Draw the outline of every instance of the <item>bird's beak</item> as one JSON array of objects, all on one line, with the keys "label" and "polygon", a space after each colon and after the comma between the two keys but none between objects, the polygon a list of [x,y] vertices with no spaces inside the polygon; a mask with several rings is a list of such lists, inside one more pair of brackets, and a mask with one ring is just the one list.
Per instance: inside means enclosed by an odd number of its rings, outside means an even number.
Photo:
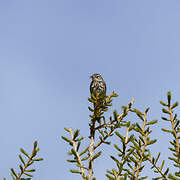
[{"label": "bird's beak", "polygon": [[90,76],[88,77],[92,79],[92,76]]}]

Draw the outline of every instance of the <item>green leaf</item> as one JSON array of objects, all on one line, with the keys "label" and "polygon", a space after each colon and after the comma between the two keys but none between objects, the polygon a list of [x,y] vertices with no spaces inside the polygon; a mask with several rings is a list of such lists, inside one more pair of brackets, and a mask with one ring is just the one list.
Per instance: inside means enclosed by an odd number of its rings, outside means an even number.
[{"label": "green leaf", "polygon": [[25,173],[24,171],[24,175],[31,177],[32,177],[34,176],[28,173]]},{"label": "green leaf", "polygon": [[175,172],[175,175],[179,177],[180,177],[180,173],[179,172]]},{"label": "green leaf", "polygon": [[162,170],[164,166],[165,160],[163,160],[160,168]]},{"label": "green leaf", "polygon": [[90,98],[88,98],[88,101],[92,103],[96,103],[94,102],[96,101]]},{"label": "green leaf", "polygon": [[72,154],[76,157],[77,157],[76,153],[74,149],[71,149]]},{"label": "green leaf", "polygon": [[28,166],[32,165],[34,163],[33,159],[31,162],[29,162]]},{"label": "green leaf", "polygon": [[112,175],[114,175],[112,174],[114,173],[109,170],[106,171],[106,172]]},{"label": "green leaf", "polygon": [[120,138],[122,142],[124,142],[124,138],[120,133],[116,131],[115,134]]},{"label": "green leaf", "polygon": [[133,168],[130,163],[127,163],[127,164],[132,171],[133,169]]},{"label": "green leaf", "polygon": [[34,149],[33,148],[32,157],[35,157],[37,153],[38,152]]},{"label": "green leaf", "polygon": [[24,170],[27,172],[35,172],[37,170],[33,169],[29,169],[31,170]]},{"label": "green leaf", "polygon": [[72,173],[76,173],[81,174],[81,171],[70,169],[71,174]]},{"label": "green leaf", "polygon": [[137,123],[136,124],[137,127],[141,132],[142,130],[141,126]]},{"label": "green leaf", "polygon": [[70,160],[68,159],[65,161],[72,163],[76,163],[78,161],[74,160]]},{"label": "green leaf", "polygon": [[79,154],[79,156],[81,156],[87,152],[89,148],[88,146],[86,149]]},{"label": "green leaf", "polygon": [[168,104],[164,103],[166,102],[160,101],[160,104],[164,106],[168,106]]},{"label": "green leaf", "polygon": [[168,105],[170,105],[171,99],[171,93],[170,91],[167,93]]},{"label": "green leaf", "polygon": [[127,110],[127,107],[123,105],[123,106],[120,107],[125,111]]},{"label": "green leaf", "polygon": [[175,167],[180,168],[180,165],[176,164],[174,164]]},{"label": "green leaf", "polygon": [[21,155],[19,155],[19,157],[22,163],[25,165],[25,163]]},{"label": "green leaf", "polygon": [[175,114],[173,120],[176,120],[177,116],[177,114]]},{"label": "green leaf", "polygon": [[[130,178],[133,179],[133,180],[137,178],[135,177],[134,173],[130,172],[128,169],[124,169],[124,171],[127,171],[128,175],[129,175],[133,176]],[[123,180],[124,180],[124,179],[123,178]]]},{"label": "green leaf", "polygon": [[161,130],[165,132],[172,133],[172,130],[170,130],[162,128]]},{"label": "green leaf", "polygon": [[170,121],[170,120],[164,117],[160,117],[162,118],[162,120],[166,121]]},{"label": "green leaf", "polygon": [[118,97],[118,94],[117,94],[113,92],[112,97]]},{"label": "green leaf", "polygon": [[23,172],[23,168],[22,165],[19,165],[19,167],[21,171],[22,172]]},{"label": "green leaf", "polygon": [[129,131],[133,130],[135,128],[135,124],[132,124],[129,129]]},{"label": "green leaf", "polygon": [[13,168],[10,169],[12,174],[17,178],[17,174],[15,172]]},{"label": "green leaf", "polygon": [[34,159],[31,160],[35,161],[41,161],[45,159],[42,158],[38,158]]},{"label": "green leaf", "polygon": [[164,108],[162,110],[163,113],[170,114],[169,111]]},{"label": "green leaf", "polygon": [[117,150],[122,153],[122,151],[115,143],[114,146],[116,149]]},{"label": "green leaf", "polygon": [[77,145],[77,151],[78,151],[81,143],[80,140]]},{"label": "green leaf", "polygon": [[132,140],[134,139],[134,134],[132,134],[128,139],[127,144]]},{"label": "green leaf", "polygon": [[16,180],[15,176],[11,173],[11,178],[12,176],[13,180]]},{"label": "green leaf", "polygon": [[152,161],[154,165],[155,160],[153,156]]},{"label": "green leaf", "polygon": [[72,155],[72,152],[71,151],[66,154],[71,155]]},{"label": "green leaf", "polygon": [[93,110],[89,105],[88,108],[91,112],[94,112],[94,108]]},{"label": "green leaf", "polygon": [[73,139],[74,141],[79,134],[79,131],[81,130],[77,129],[74,133]]},{"label": "green leaf", "polygon": [[179,178],[177,178],[171,174],[169,174],[168,177],[170,180],[179,180]]},{"label": "green leaf", "polygon": [[65,131],[70,132],[70,130],[66,128],[65,129],[64,127]]},{"label": "green leaf", "polygon": [[143,180],[148,178],[148,176],[143,176],[145,177],[142,177],[138,180]]},{"label": "green leaf", "polygon": [[137,113],[135,114],[144,115],[142,112],[136,109],[133,110]]},{"label": "green leaf", "polygon": [[176,102],[172,105],[171,109],[173,109],[179,105],[179,104],[180,103]]},{"label": "green leaf", "polygon": [[143,116],[137,113],[137,116],[143,121],[144,121]]},{"label": "green leaf", "polygon": [[114,110],[113,114],[115,122],[116,120],[117,122],[118,116],[118,114],[116,110]]},{"label": "green leaf", "polygon": [[174,158],[169,157],[167,158],[173,161],[178,164],[179,164],[178,160]]},{"label": "green leaf", "polygon": [[38,142],[36,140],[34,143],[34,149],[38,148],[37,147]]},{"label": "green leaf", "polygon": [[93,119],[95,118],[94,113],[93,115],[89,115],[90,118]]},{"label": "green leaf", "polygon": [[104,141],[102,142],[105,144],[110,145],[111,143],[112,142]]},{"label": "green leaf", "polygon": [[92,160],[94,160],[100,156],[102,152],[101,151],[99,152],[93,156]]},{"label": "green leaf", "polygon": [[115,180],[115,178],[107,174],[106,173],[106,177],[110,180]]},{"label": "green leaf", "polygon": [[79,137],[81,138],[77,138],[76,141],[81,141],[85,138],[83,137]]},{"label": "green leaf", "polygon": [[20,150],[23,154],[29,158],[29,156],[27,152],[22,148],[20,148]]},{"label": "green leaf", "polygon": [[146,108],[145,112],[147,115],[147,111],[148,112],[150,108]]},{"label": "green leaf", "polygon": [[157,123],[159,121],[156,120],[152,120],[154,121],[151,121],[145,124],[148,125],[152,125]]},{"label": "green leaf", "polygon": [[103,138],[104,136],[103,130],[98,129],[98,131],[101,135]]},{"label": "green leaf", "polygon": [[175,130],[177,128],[180,122],[180,120],[177,120],[176,124],[175,125]]},{"label": "green leaf", "polygon": [[72,146],[73,145],[72,141],[63,136],[60,137],[67,142]]},{"label": "green leaf", "polygon": [[129,110],[132,106],[133,102],[131,102],[128,104]]},{"label": "green leaf", "polygon": [[76,166],[84,169],[89,169],[84,166],[79,164],[76,164]]},{"label": "green leaf", "polygon": [[128,121],[126,125],[126,127],[130,127],[130,121]]},{"label": "green leaf", "polygon": [[155,139],[150,141],[146,144],[149,145],[153,144],[157,142],[157,139]]},{"label": "green leaf", "polygon": [[173,152],[176,152],[176,150],[170,147],[167,148]]},{"label": "green leaf", "polygon": [[160,153],[159,151],[157,158],[156,158],[154,163],[156,164],[159,159],[160,155]]},{"label": "green leaf", "polygon": [[85,157],[80,160],[83,161],[84,161],[88,159],[88,157]]},{"label": "green leaf", "polygon": [[116,162],[118,165],[119,163],[119,162],[114,156],[110,156],[112,160]]}]

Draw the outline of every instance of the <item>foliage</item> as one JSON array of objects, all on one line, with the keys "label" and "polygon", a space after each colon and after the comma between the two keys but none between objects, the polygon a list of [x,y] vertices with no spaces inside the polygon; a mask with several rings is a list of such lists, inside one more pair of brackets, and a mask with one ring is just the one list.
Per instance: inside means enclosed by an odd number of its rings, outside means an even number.
[{"label": "foliage", "polygon": [[[89,100],[92,104],[92,107],[88,107],[91,113],[90,118],[89,129],[90,133],[89,140],[90,141],[88,146],[84,148],[81,145],[85,137],[80,136],[80,129],[74,130],[71,128],[64,128],[67,133],[69,133],[70,137],[61,136],[63,137],[61,138],[69,144],[70,148],[68,155],[72,157],[67,159],[67,162],[75,164],[75,168],[70,170],[71,173],[79,174],[83,180],[95,180],[94,173],[94,164],[96,159],[101,157],[103,144],[112,146],[111,144],[110,137],[113,136],[117,138],[119,142],[118,144],[113,144],[114,149],[117,154],[116,156],[110,155],[110,159],[115,163],[115,167],[111,170],[107,170],[105,174],[106,178],[110,180],[124,180],[128,179],[133,180],[138,180],[149,179],[144,172],[145,166],[151,165],[150,169],[154,175],[153,179],[155,180],[159,179],[168,180],[180,180],[180,145],[179,141],[180,137],[180,120],[178,120],[177,115],[174,111],[178,105],[178,102],[172,103],[170,91],[167,94],[167,102],[159,101],[162,106],[163,115],[161,119],[169,124],[169,129],[162,128],[162,132],[169,134],[171,137],[170,143],[168,148],[171,152],[168,158],[172,163],[172,168],[166,167],[165,159],[160,162],[160,151],[156,157],[154,157],[150,147],[157,142],[157,139],[151,139],[152,127],[159,121],[155,120],[148,120],[147,115],[150,108],[146,108],[143,112],[133,107],[134,99],[126,106],[122,106],[122,112],[119,114],[115,109],[112,115],[108,119],[105,115],[112,103],[113,98],[118,96],[113,92],[108,96],[94,97],[92,94]],[[13,180],[32,180],[33,174],[36,170],[30,167],[34,162],[44,160],[41,158],[36,158],[39,148],[37,148],[37,141],[35,141],[33,149],[30,155],[22,148],[20,149],[21,153],[19,156],[21,163],[19,166],[20,170],[18,174],[12,167],[11,170],[11,175]],[[136,122],[128,120],[129,114],[130,113],[134,114],[137,120]]]},{"label": "foliage", "polygon": [[[119,139],[119,143],[113,145],[116,152],[117,152],[117,156],[110,155],[110,157],[114,162],[116,167],[110,170],[107,170],[106,175],[107,179],[112,180],[124,180],[128,179],[135,180],[149,179],[144,173],[144,168],[147,164],[151,164],[151,171],[154,172],[154,179],[180,179],[180,144],[179,142],[180,122],[177,118],[177,114],[174,113],[174,109],[178,106],[178,101],[172,104],[171,99],[171,93],[167,92],[167,103],[160,101],[163,107],[162,110],[166,117],[162,116],[162,120],[167,121],[170,125],[170,129],[162,128],[162,131],[171,135],[172,139],[170,142],[170,147],[168,147],[171,152],[171,156],[167,157],[173,162],[174,169],[165,168],[165,160],[159,163],[160,151],[157,156],[153,157],[150,146],[157,142],[157,139],[151,139],[152,128],[151,127],[157,123],[157,120],[147,120],[147,114],[150,108],[146,108],[143,112],[133,107],[134,99],[126,106],[122,106],[122,112],[120,115],[115,109],[112,116],[107,119],[105,116],[105,112],[112,106],[112,98],[117,97],[117,95],[113,92],[112,94],[106,97],[101,97],[101,103],[98,103],[98,99],[92,95],[89,100],[93,105],[93,107],[88,107],[91,113],[90,118],[91,118],[89,126],[90,132],[90,143],[88,147],[81,149],[81,144],[84,138],[79,136],[80,130],[76,130],[73,132],[72,128],[64,129],[70,134],[70,138],[63,136],[61,137],[72,147],[68,153],[73,158],[66,160],[71,163],[74,163],[76,168],[70,170],[70,172],[80,174],[83,180],[91,180],[95,179],[93,171],[93,166],[95,158],[100,158],[102,150],[102,145],[105,144],[110,145],[109,137],[114,136]],[[137,122],[133,123],[127,120],[129,112],[135,114],[138,118]],[[120,128],[125,128],[125,135],[123,132]],[[177,172],[173,172],[175,168]]]},{"label": "foliage", "polygon": [[[36,140],[34,143],[34,145],[31,155],[30,155],[22,148],[20,148],[21,154],[20,153],[19,158],[21,162],[20,166],[19,164],[20,172],[18,173],[17,174],[13,168],[9,169],[11,170],[11,176],[13,180],[31,180],[33,176],[32,174],[37,170],[35,169],[31,169],[30,167],[34,162],[41,161],[44,159],[42,158],[35,158],[40,149],[38,147],[37,149],[37,144],[38,144]],[[26,160],[22,157],[24,156],[27,160]],[[23,178],[23,175],[27,177]],[[6,178],[2,179],[5,180],[6,180]]]}]

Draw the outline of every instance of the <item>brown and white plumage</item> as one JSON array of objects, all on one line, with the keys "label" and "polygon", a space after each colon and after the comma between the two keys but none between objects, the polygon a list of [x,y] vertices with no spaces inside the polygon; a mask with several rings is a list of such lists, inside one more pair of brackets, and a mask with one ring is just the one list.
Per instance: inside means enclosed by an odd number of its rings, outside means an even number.
[{"label": "brown and white plumage", "polygon": [[106,84],[101,75],[96,73],[97,74],[93,74],[92,77],[91,75],[92,81],[90,85],[90,93],[92,94],[97,98],[101,96],[102,95],[106,96]]}]

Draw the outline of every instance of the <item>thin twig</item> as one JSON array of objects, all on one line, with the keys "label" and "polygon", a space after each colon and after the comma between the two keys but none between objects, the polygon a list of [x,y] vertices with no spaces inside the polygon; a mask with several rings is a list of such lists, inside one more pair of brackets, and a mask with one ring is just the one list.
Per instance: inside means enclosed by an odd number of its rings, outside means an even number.
[{"label": "thin twig", "polygon": [[[90,138],[89,153],[89,158],[88,173],[88,180],[93,180],[93,162],[94,152],[97,147],[93,144],[95,144],[95,131],[99,129],[100,129],[100,125],[98,128],[95,128],[95,124],[97,120],[98,122],[98,118],[96,116],[97,112],[101,112],[102,110],[101,108],[97,109],[98,105],[97,107],[97,102],[95,102],[94,105],[94,112],[95,118],[91,120],[90,129]],[[115,92],[111,93],[108,97],[105,102],[105,105],[108,104],[112,97],[116,94],[113,93]]]},{"label": "thin twig", "polygon": [[72,130],[72,128],[69,128],[70,133],[72,141],[72,143],[75,153],[76,153],[77,161],[80,165],[81,174],[83,179],[86,180],[86,174],[85,176],[83,165],[81,159],[77,150],[77,149],[74,139],[73,141],[74,138]]},{"label": "thin twig", "polygon": [[126,130],[125,143],[125,150],[124,150],[121,162],[121,164],[124,164],[125,157],[127,149],[127,144],[129,131],[129,127],[127,127]]},{"label": "thin twig", "polygon": [[88,180],[93,180],[93,164],[94,150],[95,150],[94,147],[95,130],[95,123],[96,121],[94,120],[91,125],[90,128],[90,138],[89,153],[89,159],[88,174]]},{"label": "thin twig", "polygon": [[26,169],[30,164],[32,160],[33,156],[34,157],[33,153],[32,153],[27,162],[24,166],[23,170],[21,171],[16,179],[16,180],[20,180],[22,175],[23,175]]},{"label": "thin twig", "polygon": [[[100,146],[110,135],[111,137],[111,135],[114,131],[116,128],[112,128],[112,130],[111,128],[109,132],[105,137],[104,136],[102,140],[97,143],[94,147],[95,150],[98,146]],[[106,127],[111,125],[115,122],[116,122],[115,120],[112,121],[106,124],[96,127],[95,129],[98,129]],[[118,126],[123,119],[124,115],[124,113],[122,113],[122,114],[118,116],[117,121],[117,126]],[[132,109],[129,108],[128,107],[126,113],[127,113]],[[134,102],[134,100],[133,98],[131,102]]]},{"label": "thin twig", "polygon": [[148,161],[154,166],[164,179],[165,180],[169,180],[165,177],[167,176],[164,174],[163,173],[159,167],[153,162],[151,158],[148,158]]},{"label": "thin twig", "polygon": [[143,149],[141,145],[140,149],[141,157],[137,156],[137,163],[133,170],[134,175],[136,174],[135,178],[138,179],[138,178],[140,171],[141,166],[143,159],[143,155],[146,149],[147,144],[148,130],[145,134],[145,129],[144,131],[146,124],[146,120],[147,122],[146,117],[146,112],[144,112],[143,120],[142,131],[145,135],[145,138],[143,147]]},{"label": "thin twig", "polygon": [[177,157],[178,157],[178,161],[180,164],[180,154],[179,149],[180,151],[179,145],[178,136],[176,131],[174,122],[173,113],[170,105],[167,107],[169,108],[170,118],[171,123],[173,132],[175,136],[176,144],[175,148]]}]

